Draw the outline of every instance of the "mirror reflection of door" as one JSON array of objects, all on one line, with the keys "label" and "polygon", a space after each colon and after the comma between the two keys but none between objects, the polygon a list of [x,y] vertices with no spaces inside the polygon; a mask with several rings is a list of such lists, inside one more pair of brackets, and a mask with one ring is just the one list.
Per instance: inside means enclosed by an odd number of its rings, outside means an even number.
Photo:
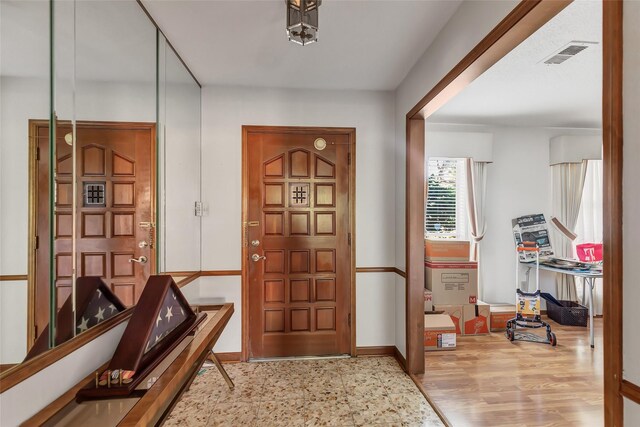
[{"label": "mirror reflection of door", "polygon": [[265,130],[249,132],[247,138],[248,191],[247,232],[248,245],[249,335],[249,354],[250,358],[348,354],[350,349],[351,268],[349,182],[349,137],[348,133],[324,135],[314,130],[290,133]]},{"label": "mirror reflection of door", "polygon": [[[76,277],[100,276],[124,304],[130,306],[136,303],[148,278],[155,270],[155,123],[78,122],[76,126],[76,207]],[[59,309],[71,295],[72,273],[72,148],[64,139],[71,131],[71,124],[59,124],[56,133],[56,172],[53,272],[55,280],[55,306]],[[36,233],[35,276],[33,293],[34,317],[30,319],[34,327],[34,338],[41,334],[49,321],[49,246],[47,240],[49,233],[49,196],[48,122],[32,122],[31,132],[38,137],[30,139],[36,143],[37,188],[32,188],[32,194],[36,194]]]}]

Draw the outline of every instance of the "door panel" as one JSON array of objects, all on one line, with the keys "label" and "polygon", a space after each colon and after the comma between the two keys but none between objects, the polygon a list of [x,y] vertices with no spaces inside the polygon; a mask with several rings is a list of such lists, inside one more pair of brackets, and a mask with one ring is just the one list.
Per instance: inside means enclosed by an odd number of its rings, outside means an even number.
[{"label": "door panel", "polygon": [[[248,244],[249,342],[249,357],[268,357],[344,354],[350,352],[350,328],[349,321],[351,282],[351,251],[349,243],[349,134],[324,134],[320,132],[250,132],[247,137],[248,191],[248,213],[247,241],[258,245]],[[319,150],[314,147],[314,142],[319,136],[328,141],[326,148]],[[263,257],[254,262],[251,258],[252,254]]]}]

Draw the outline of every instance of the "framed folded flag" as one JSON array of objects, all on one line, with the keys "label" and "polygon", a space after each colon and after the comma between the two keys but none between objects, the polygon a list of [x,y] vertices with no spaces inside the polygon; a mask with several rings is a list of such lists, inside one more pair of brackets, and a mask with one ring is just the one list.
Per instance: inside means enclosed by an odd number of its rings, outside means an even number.
[{"label": "framed folded flag", "polygon": [[206,313],[195,314],[170,275],[156,275],[149,278],[113,356],[106,370],[96,375],[96,381],[80,390],[77,395],[77,401],[127,396],[133,393],[136,388],[167,355],[206,317]]}]

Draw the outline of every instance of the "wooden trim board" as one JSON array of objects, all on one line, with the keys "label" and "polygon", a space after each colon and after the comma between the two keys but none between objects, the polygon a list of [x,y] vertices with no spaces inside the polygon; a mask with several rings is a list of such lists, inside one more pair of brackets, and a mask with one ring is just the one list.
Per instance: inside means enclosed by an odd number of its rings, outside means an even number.
[{"label": "wooden trim board", "polygon": [[424,257],[424,231],[425,187],[425,120],[421,118],[411,118],[406,121],[406,191],[405,222],[406,286],[405,303],[406,311],[405,315],[406,323],[406,364],[408,373],[423,373],[425,368],[423,340],[424,332],[424,286],[425,280]]},{"label": "wooden trim board", "polygon": [[240,352],[226,352],[220,353],[216,352],[215,354],[220,362],[225,363],[237,363],[242,361],[242,353]]},{"label": "wooden trim board", "polygon": [[622,395],[627,398],[640,405],[640,386],[637,385],[631,382],[626,380],[622,380],[620,390]]},{"label": "wooden trim board", "polygon": [[623,33],[623,1],[603,1],[603,97],[602,101],[603,117],[603,198],[608,201],[603,205],[603,259],[604,263],[603,280],[607,285],[603,289],[603,348],[604,370],[604,419],[607,426],[622,426],[624,422],[623,415],[624,405],[621,393],[622,385],[623,361],[622,357],[623,349],[623,247],[622,212],[623,196],[622,188],[623,148],[623,75]]},{"label": "wooden trim board", "polygon": [[241,276],[243,271],[239,270],[204,270],[200,272],[200,276],[202,277],[219,276]]},{"label": "wooden trim board", "polygon": [[407,365],[405,357],[403,356],[397,347],[394,347],[394,355],[396,359],[397,359],[401,366],[405,371],[406,373],[407,369]]},{"label": "wooden trim board", "polygon": [[402,277],[406,277],[406,273],[396,267],[356,267],[356,273],[396,273]]},{"label": "wooden trim board", "polygon": [[406,114],[408,119],[421,118],[425,119],[460,92],[474,80],[490,68],[515,47],[534,33],[554,16],[567,6],[573,0],[523,0],[439,82]]},{"label": "wooden trim board", "polygon": [[174,277],[177,276],[190,276],[196,274],[200,275],[202,271],[197,270],[194,270],[190,271],[173,271],[158,273],[161,274],[170,275]]},{"label": "wooden trim board", "polygon": [[356,347],[356,356],[395,356],[396,348],[395,346],[369,346],[365,347]]},{"label": "wooden trim board", "polygon": [[24,281],[28,280],[28,275],[0,275],[0,281]]},{"label": "wooden trim board", "polygon": [[[181,288],[192,282],[201,276],[201,272],[190,272],[192,273],[183,278],[176,280],[176,285],[180,288]],[[169,275],[173,276],[173,274],[169,273],[164,273]]]},{"label": "wooden trim board", "polygon": [[356,273],[387,273],[389,272],[394,273],[395,271],[395,267],[356,267]]}]

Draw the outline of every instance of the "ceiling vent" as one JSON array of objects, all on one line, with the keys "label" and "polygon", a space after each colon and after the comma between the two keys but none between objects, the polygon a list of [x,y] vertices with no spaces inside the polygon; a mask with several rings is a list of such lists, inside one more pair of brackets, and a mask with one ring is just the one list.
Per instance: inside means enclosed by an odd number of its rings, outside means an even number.
[{"label": "ceiling vent", "polygon": [[577,41],[572,41],[541,61],[545,64],[550,65],[558,65],[564,63],[564,62],[590,47],[598,44],[597,42]]}]

